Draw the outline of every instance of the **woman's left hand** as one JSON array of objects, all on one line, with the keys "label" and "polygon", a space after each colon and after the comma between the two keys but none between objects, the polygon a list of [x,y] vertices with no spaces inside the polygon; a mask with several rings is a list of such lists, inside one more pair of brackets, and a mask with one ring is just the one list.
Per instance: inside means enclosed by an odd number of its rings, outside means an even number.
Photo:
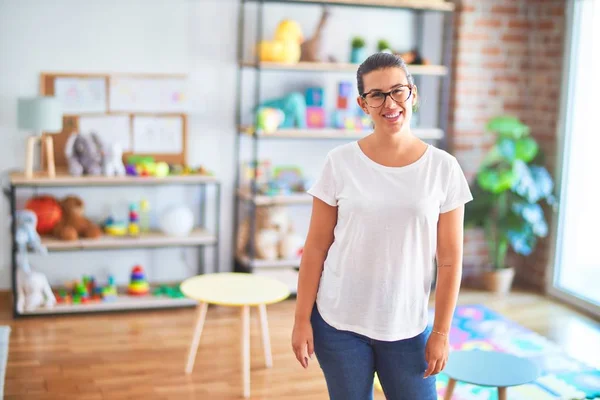
[{"label": "woman's left hand", "polygon": [[425,359],[427,363],[427,368],[424,375],[424,378],[437,374],[443,370],[447,362],[449,351],[449,342],[448,337],[432,332],[427,341],[425,351]]}]

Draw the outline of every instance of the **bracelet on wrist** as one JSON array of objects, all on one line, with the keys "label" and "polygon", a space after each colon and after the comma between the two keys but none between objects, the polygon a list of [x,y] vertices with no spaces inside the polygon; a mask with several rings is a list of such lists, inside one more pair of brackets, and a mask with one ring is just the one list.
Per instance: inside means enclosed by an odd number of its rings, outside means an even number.
[{"label": "bracelet on wrist", "polygon": [[432,334],[433,333],[446,337],[448,336],[448,334],[437,330],[432,330]]}]

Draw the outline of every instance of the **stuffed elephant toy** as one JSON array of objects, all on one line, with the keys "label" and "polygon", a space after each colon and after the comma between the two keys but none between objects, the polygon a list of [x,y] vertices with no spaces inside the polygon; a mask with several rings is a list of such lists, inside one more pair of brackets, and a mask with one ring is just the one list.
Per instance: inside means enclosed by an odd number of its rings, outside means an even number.
[{"label": "stuffed elephant toy", "polygon": [[93,133],[89,134],[73,133],[70,136],[65,146],[65,155],[68,163],[69,173],[74,176],[89,175],[102,175],[102,147],[99,139],[97,135]]}]

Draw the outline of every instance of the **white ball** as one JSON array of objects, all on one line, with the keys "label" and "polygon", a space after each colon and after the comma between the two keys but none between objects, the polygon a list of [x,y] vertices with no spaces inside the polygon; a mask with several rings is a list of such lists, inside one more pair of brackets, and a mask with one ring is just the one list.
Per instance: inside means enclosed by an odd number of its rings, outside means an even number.
[{"label": "white ball", "polygon": [[160,227],[163,232],[164,233],[169,236],[178,236],[176,237],[187,236],[191,232],[194,226],[194,217],[192,211],[188,208],[184,206],[179,206],[171,209],[162,214],[160,221]]}]

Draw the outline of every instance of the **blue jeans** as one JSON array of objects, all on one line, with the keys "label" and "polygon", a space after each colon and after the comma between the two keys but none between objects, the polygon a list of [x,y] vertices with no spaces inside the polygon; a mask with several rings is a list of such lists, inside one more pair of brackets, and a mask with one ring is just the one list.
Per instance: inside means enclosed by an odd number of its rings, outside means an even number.
[{"label": "blue jeans", "polygon": [[374,375],[376,371],[387,400],[437,400],[435,376],[423,378],[427,365],[425,358],[425,347],[430,332],[429,328],[415,337],[392,342],[374,340],[356,333],[336,329],[323,320],[315,304],[311,317],[311,323],[313,331],[315,353],[326,380],[330,400],[373,400]]}]

